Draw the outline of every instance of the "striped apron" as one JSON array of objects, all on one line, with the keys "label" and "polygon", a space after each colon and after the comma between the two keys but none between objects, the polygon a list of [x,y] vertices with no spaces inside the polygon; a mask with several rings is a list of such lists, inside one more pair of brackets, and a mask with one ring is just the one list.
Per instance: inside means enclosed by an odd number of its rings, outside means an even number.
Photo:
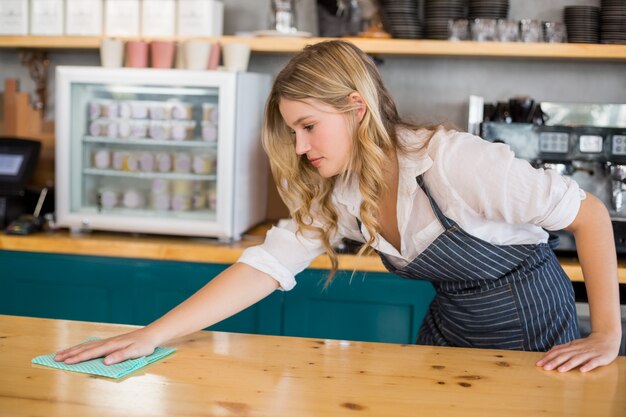
[{"label": "striped apron", "polygon": [[436,290],[436,294],[422,323],[416,344],[429,345],[541,351],[546,351],[555,345],[565,343],[580,337],[575,307],[575,301],[572,283],[561,267],[552,249],[555,239],[546,244],[495,245],[468,234],[453,221],[445,216],[432,197],[421,175],[416,180],[426,194],[435,213],[445,230],[430,246],[403,268],[397,269],[379,252],[381,258],[388,271],[406,278],[431,281]]}]

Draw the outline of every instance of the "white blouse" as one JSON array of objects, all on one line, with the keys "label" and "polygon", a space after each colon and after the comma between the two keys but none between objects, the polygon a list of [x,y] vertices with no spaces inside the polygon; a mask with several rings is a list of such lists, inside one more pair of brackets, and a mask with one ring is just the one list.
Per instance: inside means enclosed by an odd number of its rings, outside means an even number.
[{"label": "white blouse", "polygon": [[[425,250],[444,230],[434,213],[425,193],[417,184],[416,177],[423,173],[426,186],[443,213],[470,234],[493,244],[501,245],[546,243],[548,238],[547,230],[560,230],[570,225],[576,216],[585,194],[571,178],[562,176],[551,170],[535,169],[527,161],[515,158],[508,145],[489,142],[468,133],[446,130],[440,127],[432,136],[424,152],[398,153],[399,173],[397,212],[398,226],[401,238],[400,253],[380,235],[374,248],[383,253],[398,268],[403,267]],[[263,244],[246,249],[238,260],[268,274],[278,281],[282,290],[290,290],[296,285],[295,276],[309,265],[311,261],[324,252],[322,244],[309,233],[296,236],[296,222],[289,220],[269,229]],[[360,232],[357,223],[361,198],[357,181],[347,184],[337,185],[332,196],[338,213],[338,232],[330,242],[335,245],[344,237],[363,242],[368,233],[364,226]],[[405,129],[399,133],[399,139],[409,146],[418,147],[432,135],[428,130],[411,131]]]}]

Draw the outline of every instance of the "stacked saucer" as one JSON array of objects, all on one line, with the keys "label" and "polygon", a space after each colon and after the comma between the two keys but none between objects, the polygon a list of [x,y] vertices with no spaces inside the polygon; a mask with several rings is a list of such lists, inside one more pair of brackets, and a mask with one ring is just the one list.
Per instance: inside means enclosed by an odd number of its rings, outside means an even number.
[{"label": "stacked saucer", "polygon": [[568,6],[564,8],[564,19],[567,29],[567,34],[568,42],[573,43],[599,43],[600,37],[600,8],[593,6]]},{"label": "stacked saucer", "polygon": [[505,19],[508,17],[509,5],[509,0],[469,0],[468,17],[471,19],[479,18],[500,19]]},{"label": "stacked saucer", "polygon": [[602,43],[626,44],[626,0],[602,0],[601,5],[601,14],[600,37]]},{"label": "stacked saucer", "polygon": [[466,10],[465,8],[466,0],[425,0],[424,5],[424,16],[425,38],[432,39],[447,40],[449,36],[448,21],[456,19],[462,19],[466,18]]},{"label": "stacked saucer", "polygon": [[394,38],[398,38],[417,39],[422,37],[423,30],[420,24],[418,5],[417,0],[381,0],[383,24],[386,31],[390,33]]}]

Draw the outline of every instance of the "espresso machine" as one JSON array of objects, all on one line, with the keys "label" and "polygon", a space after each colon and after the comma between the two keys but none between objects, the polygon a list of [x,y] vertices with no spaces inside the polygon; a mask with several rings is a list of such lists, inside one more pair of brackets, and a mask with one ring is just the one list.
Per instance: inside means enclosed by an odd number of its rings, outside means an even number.
[{"label": "espresso machine", "polygon": [[[509,118],[502,118],[502,114],[507,115],[506,111],[499,111],[490,115],[484,110],[481,123],[475,123],[481,112],[478,107],[482,103],[474,97],[470,102],[470,129],[488,141],[507,143],[518,158],[527,159],[535,168],[552,169],[575,180],[581,188],[602,200],[609,210],[614,230],[616,249],[619,254],[626,254],[626,105],[610,105],[557,103],[547,102],[535,103],[526,106],[527,112],[516,119],[515,105],[509,105]],[[552,232],[560,237],[557,252],[574,252],[576,248],[572,233],[564,231]],[[483,104],[483,110],[488,108]]]}]

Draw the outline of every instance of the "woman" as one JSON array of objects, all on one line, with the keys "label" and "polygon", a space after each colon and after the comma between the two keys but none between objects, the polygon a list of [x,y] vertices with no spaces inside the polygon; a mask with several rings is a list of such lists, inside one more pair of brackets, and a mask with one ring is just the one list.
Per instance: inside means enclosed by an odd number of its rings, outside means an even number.
[{"label": "woman", "polygon": [[[293,217],[286,226],[271,228],[263,245],[247,249],[238,261],[179,306],[144,328],[103,341],[90,342],[57,353],[56,360],[73,363],[104,355],[107,365],[151,353],[155,347],[167,340],[205,328],[253,304],[277,289],[290,290],[295,284],[294,276],[325,251],[332,261],[331,280],[338,263],[332,247],[344,236],[364,243],[360,253],[376,249],[389,271],[405,277],[430,280],[438,291],[420,330],[417,344],[513,349],[548,352],[537,364],[547,369],[588,371],[611,362],[617,355],[621,337],[616,260],[610,220],[606,208],[597,198],[580,190],[576,183],[551,171],[535,170],[525,161],[516,159],[507,146],[487,142],[466,133],[439,128],[425,129],[403,122],[372,61],[351,43],[333,40],[310,46],[293,58],[277,77],[266,106],[263,140],[279,190]],[[592,333],[588,338],[579,339],[572,286],[551,249],[546,230],[566,229],[574,233],[586,282],[592,318]]]}]

